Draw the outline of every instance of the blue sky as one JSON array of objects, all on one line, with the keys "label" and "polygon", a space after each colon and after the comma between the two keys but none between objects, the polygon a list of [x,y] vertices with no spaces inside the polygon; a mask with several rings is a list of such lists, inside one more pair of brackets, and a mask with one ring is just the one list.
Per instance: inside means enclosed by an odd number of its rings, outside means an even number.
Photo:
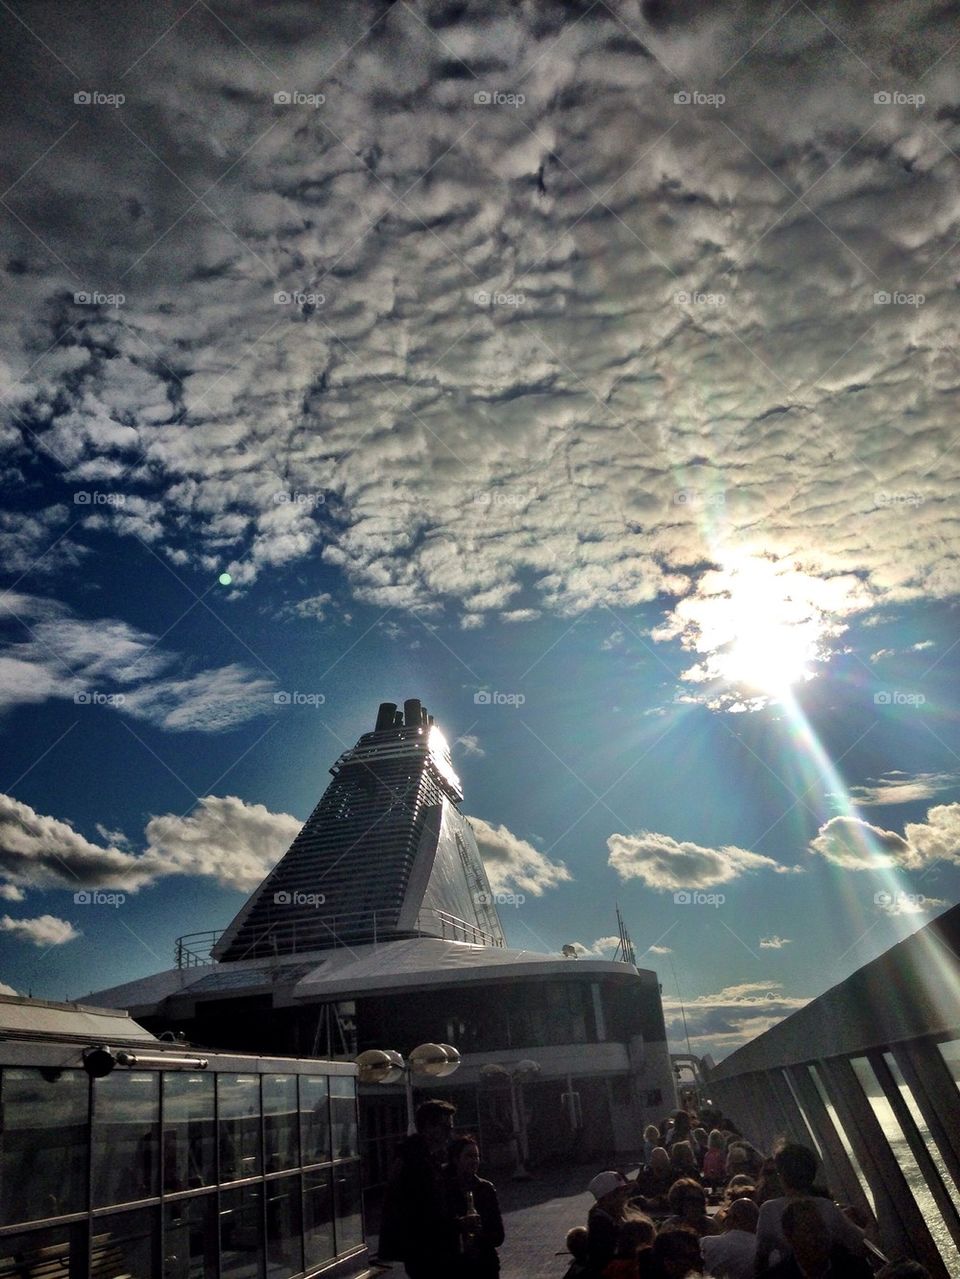
[{"label": "blue sky", "polygon": [[[605,4],[575,19],[563,5],[392,6],[335,15],[292,3],[271,20],[237,2],[180,13],[115,6],[108,33],[67,7],[21,5],[7,80],[15,109],[0,133],[12,174],[0,221],[7,302],[0,328],[4,415],[0,422],[0,982],[15,992],[70,998],[170,965],[176,935],[225,925],[311,812],[337,755],[372,725],[378,701],[421,696],[448,736],[491,876],[523,903],[501,911],[510,945],[608,954],[619,902],[642,964],[659,970],[674,1042],[681,994],[694,1049],[722,1056],[955,902],[960,858],[960,742],[957,730],[956,396],[960,381],[956,284],[960,81],[940,8],[914,0],[859,14],[827,4],[749,18],[738,5]],[[74,901],[95,888],[112,901]]]}]

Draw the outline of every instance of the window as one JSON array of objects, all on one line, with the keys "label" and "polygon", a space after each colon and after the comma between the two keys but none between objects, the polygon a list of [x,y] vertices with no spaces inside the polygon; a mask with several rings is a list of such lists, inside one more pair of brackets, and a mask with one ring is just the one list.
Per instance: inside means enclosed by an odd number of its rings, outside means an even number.
[{"label": "window", "polygon": [[219,1279],[263,1279],[263,1222],[262,1218],[263,1184],[253,1184],[221,1192],[220,1226],[221,1266]]},{"label": "window", "polygon": [[302,1157],[304,1165],[330,1161],[330,1126],[328,1102],[328,1081],[326,1077],[301,1075],[299,1079]]},{"label": "window", "polygon": [[917,1205],[951,1276],[960,1276],[960,1257],[934,1198],[921,1172],[901,1126],[868,1059],[863,1057],[850,1059],[852,1066]]},{"label": "window", "polygon": [[169,1202],[164,1207],[164,1279],[204,1279],[217,1273],[217,1201],[215,1193]]},{"label": "window", "polygon": [[9,1069],[3,1071],[2,1094],[2,1124],[0,1128],[0,1219],[5,1224],[41,1219],[83,1210],[86,1206],[88,1146],[89,1078],[84,1070]]},{"label": "window", "polygon": [[808,1067],[809,1072],[830,1120],[843,1147],[872,1211],[876,1216],[876,1207],[872,1190],[865,1176],[833,1104],[815,1066],[811,1063]]},{"label": "window", "polygon": [[168,1072],[163,1075],[163,1181],[166,1194],[214,1184],[216,1177],[216,1166],[214,1132],[214,1076],[184,1072]]},{"label": "window", "polygon": [[303,1173],[303,1230],[305,1249],[305,1266],[309,1267],[332,1258],[335,1254],[333,1219],[333,1203],[331,1174],[328,1169]]},{"label": "window", "polygon": [[271,1172],[298,1167],[299,1162],[297,1077],[293,1075],[264,1075],[261,1080],[264,1121],[265,1171]]},{"label": "window", "polygon": [[303,1269],[303,1251],[300,1177],[295,1175],[268,1181],[265,1185],[267,1200],[266,1228],[267,1232],[267,1279],[287,1279]]},{"label": "window", "polygon": [[258,1075],[217,1074],[219,1123],[220,1181],[230,1181],[261,1174],[260,1108],[260,1091]]},{"label": "window", "polygon": [[111,1205],[150,1197],[159,1194],[159,1072],[129,1071],[119,1069],[93,1083],[92,1162],[92,1195],[94,1207]]},{"label": "window", "polygon": [[0,1238],[0,1279],[21,1279],[21,1276],[44,1273],[43,1267],[50,1267],[53,1274],[67,1276],[71,1271],[71,1261],[82,1255],[71,1227],[58,1227],[32,1231]]},{"label": "window", "polygon": [[892,1052],[886,1052],[883,1059],[890,1070],[898,1089],[945,1187],[952,1199],[955,1207],[960,1211],[960,1194],[944,1163],[939,1149],[935,1143],[911,1089],[907,1084]]},{"label": "window", "polygon": [[330,1079],[330,1099],[333,1145],[333,1155],[334,1159],[353,1157],[357,1157],[359,1153],[358,1141],[356,1087],[354,1078],[347,1076],[335,1076]]}]

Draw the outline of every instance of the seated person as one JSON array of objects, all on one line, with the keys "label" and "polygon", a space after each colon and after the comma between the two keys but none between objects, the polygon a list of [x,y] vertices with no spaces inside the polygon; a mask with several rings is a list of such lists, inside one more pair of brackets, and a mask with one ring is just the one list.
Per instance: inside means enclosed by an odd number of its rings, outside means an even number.
[{"label": "seated person", "polygon": [[872,1270],[864,1258],[855,1256],[832,1236],[819,1211],[819,1205],[830,1201],[811,1198],[795,1198],[784,1211],[781,1223],[783,1234],[790,1251],[786,1258],[765,1272],[766,1279],[872,1279]]},{"label": "seated person", "polygon": [[671,1166],[669,1154],[663,1146],[657,1146],[652,1150],[649,1165],[638,1175],[637,1184],[640,1193],[649,1201],[664,1201],[669,1190],[678,1175]]},{"label": "seated person", "polygon": [[702,1164],[702,1174],[704,1182],[710,1185],[717,1186],[722,1185],[726,1180],[726,1153],[723,1137],[719,1130],[714,1129],[708,1134],[707,1147]]},{"label": "seated person", "polygon": [[568,1230],[565,1240],[566,1249],[572,1258],[569,1266],[563,1279],[587,1279],[590,1273],[588,1261],[588,1232],[585,1226],[577,1226]]},{"label": "seated person", "polygon": [[671,1147],[671,1163],[676,1175],[682,1177],[699,1178],[699,1170],[691,1142],[687,1140],[682,1140],[674,1143]]},{"label": "seated person", "polygon": [[659,1232],[651,1249],[641,1250],[638,1256],[640,1279],[687,1279],[688,1274],[702,1274],[703,1266],[699,1243],[695,1232],[681,1226],[671,1228],[665,1227]]},{"label": "seated person", "polygon": [[640,1214],[627,1217],[621,1227],[614,1257],[603,1270],[603,1279],[639,1279],[638,1260],[638,1251],[651,1248],[656,1236],[656,1228],[650,1217]]},{"label": "seated person", "polygon": [[782,1260],[789,1255],[790,1247],[781,1224],[787,1208],[798,1199],[814,1203],[831,1244],[840,1244],[850,1253],[858,1257],[863,1254],[863,1232],[845,1216],[830,1198],[813,1196],[813,1186],[817,1165],[817,1158],[813,1151],[803,1145],[790,1143],[783,1146],[775,1156],[776,1169],[784,1190],[783,1197],[769,1199],[761,1206],[757,1228],[757,1273],[761,1274],[776,1260]]},{"label": "seated person", "polygon": [[701,1249],[707,1272],[716,1279],[753,1279],[756,1253],[756,1226],[759,1210],[749,1198],[739,1198],[731,1203],[724,1217],[722,1234],[704,1237],[701,1241]]},{"label": "seated person", "polygon": [[683,1226],[695,1232],[698,1237],[720,1233],[720,1227],[706,1213],[706,1194],[701,1185],[692,1178],[680,1178],[671,1188],[668,1195],[668,1204],[673,1214],[664,1224],[665,1228],[675,1226]]}]

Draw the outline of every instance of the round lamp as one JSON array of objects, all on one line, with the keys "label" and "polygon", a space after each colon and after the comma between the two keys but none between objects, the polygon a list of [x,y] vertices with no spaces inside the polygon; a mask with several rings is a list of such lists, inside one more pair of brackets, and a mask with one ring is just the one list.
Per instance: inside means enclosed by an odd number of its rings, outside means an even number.
[{"label": "round lamp", "polygon": [[448,1068],[450,1064],[446,1050],[441,1045],[434,1043],[424,1043],[411,1051],[408,1058],[409,1066],[414,1072],[423,1074],[433,1077],[440,1077],[451,1072]]}]

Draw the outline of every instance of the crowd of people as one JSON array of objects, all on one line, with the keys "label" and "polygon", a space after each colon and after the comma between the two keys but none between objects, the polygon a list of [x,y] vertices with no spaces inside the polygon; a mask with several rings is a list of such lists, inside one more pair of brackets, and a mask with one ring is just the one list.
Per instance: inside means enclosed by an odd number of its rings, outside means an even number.
[{"label": "crowd of people", "polygon": [[[841,1208],[817,1181],[817,1156],[805,1146],[787,1142],[765,1157],[719,1111],[693,1115],[681,1109],[660,1124],[644,1130],[642,1162],[634,1177],[613,1168],[596,1174],[587,1186],[594,1200],[585,1223],[569,1229],[565,1240],[570,1259],[564,1279],[683,1279],[692,1274],[719,1279],[925,1279],[928,1272],[916,1262],[891,1263],[878,1271],[867,1259],[866,1223],[853,1208]],[[385,1195],[379,1246],[380,1259],[402,1262],[410,1279],[497,1279],[504,1228],[495,1186],[479,1176],[480,1149],[474,1136],[453,1136],[454,1106],[434,1099],[417,1108],[415,1133],[403,1143]]]},{"label": "crowd of people", "polygon": [[659,1125],[651,1124],[644,1130],[643,1161],[634,1178],[614,1169],[601,1172],[588,1184],[595,1201],[585,1224],[571,1228],[565,1243],[571,1258],[565,1279],[685,1279],[690,1275],[708,1275],[718,1279],[924,1279],[928,1272],[915,1261],[889,1264],[878,1271],[866,1258],[866,1223],[853,1208],[839,1208],[826,1188],[816,1183],[818,1157],[804,1145],[784,1142],[772,1156],[764,1156],[718,1111],[695,1116],[682,1109]]}]

